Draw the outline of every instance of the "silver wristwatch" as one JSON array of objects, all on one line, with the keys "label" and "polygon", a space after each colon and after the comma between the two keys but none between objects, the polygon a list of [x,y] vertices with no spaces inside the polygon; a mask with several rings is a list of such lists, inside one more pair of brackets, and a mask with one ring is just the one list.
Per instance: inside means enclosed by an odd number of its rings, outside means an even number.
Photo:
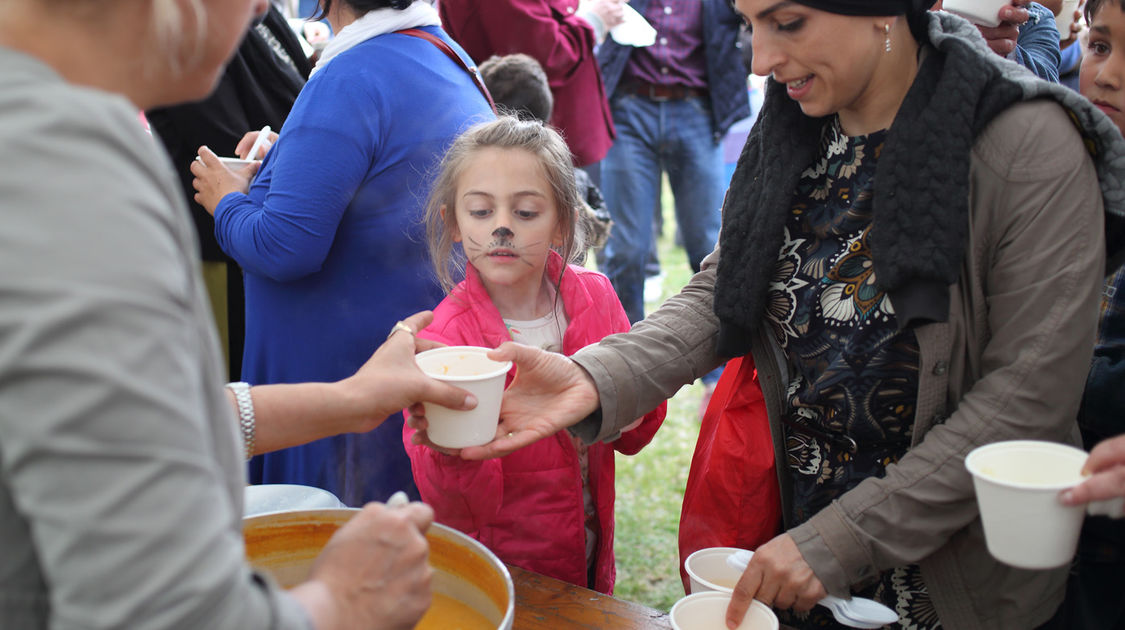
[{"label": "silver wristwatch", "polygon": [[234,394],[237,406],[240,428],[243,439],[244,451],[246,459],[250,459],[254,452],[256,426],[254,408],[250,392],[251,386],[245,382],[232,382],[225,386]]}]

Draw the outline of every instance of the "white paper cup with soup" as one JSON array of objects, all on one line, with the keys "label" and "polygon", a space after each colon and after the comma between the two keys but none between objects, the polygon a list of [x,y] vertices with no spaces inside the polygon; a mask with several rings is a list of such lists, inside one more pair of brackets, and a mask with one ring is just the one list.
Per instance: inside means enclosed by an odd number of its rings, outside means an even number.
[{"label": "white paper cup with soup", "polygon": [[942,9],[960,16],[976,24],[994,28],[1000,24],[999,13],[1002,8],[1010,4],[1010,0],[943,0]]},{"label": "white paper cup with soup", "polygon": [[1048,569],[1068,564],[1075,552],[1086,508],[1082,506],[1064,506],[1059,499],[1060,492],[1083,481],[1081,470],[1088,454],[1075,447],[1057,443],[1027,440],[994,443],[976,448],[966,457],[965,464],[972,476],[988,549],[995,558],[1009,565],[1026,569]]},{"label": "white paper cup with soup", "polygon": [[494,438],[499,420],[499,412],[507,373],[512,366],[512,362],[499,362],[486,358],[490,348],[470,346],[451,346],[424,351],[416,355],[416,361],[421,370],[429,376],[471,392],[477,399],[478,405],[472,410],[454,410],[432,403],[425,403],[425,411],[428,424],[428,438],[436,445],[447,448],[461,448],[486,444]]},{"label": "white paper cup with soup", "polygon": [[684,564],[685,571],[689,578],[690,593],[694,594],[702,592],[713,591],[731,593],[741,576],[741,572],[727,564],[726,559],[733,554],[742,550],[737,548],[721,547],[712,547],[698,550],[689,555]]},{"label": "white paper cup with soup", "polygon": [[[731,597],[730,593],[708,591],[691,594],[677,601],[673,606],[669,615],[673,630],[727,630],[725,616]],[[778,630],[779,622],[775,614],[768,606],[757,600],[753,600],[737,630]]]}]

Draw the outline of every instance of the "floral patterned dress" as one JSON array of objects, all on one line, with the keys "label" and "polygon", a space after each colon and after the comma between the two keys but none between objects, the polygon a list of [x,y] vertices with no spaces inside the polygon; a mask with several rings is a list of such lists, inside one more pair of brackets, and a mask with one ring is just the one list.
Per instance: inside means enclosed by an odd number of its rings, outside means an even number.
[{"label": "floral patterned dress", "polygon": [[[918,385],[919,349],[912,330],[899,330],[890,300],[876,286],[868,237],[872,226],[872,195],[876,163],[885,138],[885,131],[854,137],[846,136],[835,119],[825,127],[819,160],[801,175],[786,224],[784,242],[768,295],[767,318],[791,366],[787,409],[783,422],[787,455],[786,470],[793,485],[793,521],[800,524],[868,477],[880,476],[909,449]],[[879,600],[901,615],[895,628],[929,630],[941,627],[916,564],[886,571],[877,582],[854,594]],[[784,622],[798,628],[841,627],[822,606],[806,614],[783,612]]]}]

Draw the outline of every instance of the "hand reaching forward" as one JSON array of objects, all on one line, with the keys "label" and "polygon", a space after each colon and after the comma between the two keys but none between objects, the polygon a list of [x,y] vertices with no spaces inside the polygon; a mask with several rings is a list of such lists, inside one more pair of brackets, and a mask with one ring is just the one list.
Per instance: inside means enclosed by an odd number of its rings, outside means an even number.
[{"label": "hand reaching forward", "polygon": [[756,550],[733,592],[726,616],[727,628],[736,628],[743,618],[753,599],[757,599],[767,605],[781,609],[793,608],[798,611],[807,611],[828,594],[803,557],[792,538],[784,532]]},{"label": "hand reaching forward", "polygon": [[500,421],[495,439],[487,445],[462,449],[460,455],[467,459],[479,460],[505,455],[577,423],[596,410],[599,405],[599,396],[593,381],[583,369],[567,357],[509,341],[488,354],[489,358],[498,361],[513,361],[517,367],[516,376],[504,395],[501,406]]}]

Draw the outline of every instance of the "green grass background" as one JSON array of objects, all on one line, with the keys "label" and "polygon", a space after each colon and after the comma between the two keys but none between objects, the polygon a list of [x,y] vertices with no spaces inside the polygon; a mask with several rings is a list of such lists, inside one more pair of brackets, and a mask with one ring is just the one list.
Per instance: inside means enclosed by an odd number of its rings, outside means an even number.
[{"label": "green grass background", "polygon": [[[616,460],[616,516],[615,549],[617,568],[616,597],[666,611],[684,594],[679,574],[677,533],[680,511],[689,468],[699,429],[699,407],[703,391],[699,381],[683,388],[669,401],[666,419],[650,444],[636,455],[629,457],[618,454]],[[655,310],[663,300],[677,293],[690,279],[691,273],[684,250],[674,244],[675,224],[666,189],[664,197],[664,233],[658,241],[658,253],[665,276],[660,300],[646,302],[646,313]]]}]

